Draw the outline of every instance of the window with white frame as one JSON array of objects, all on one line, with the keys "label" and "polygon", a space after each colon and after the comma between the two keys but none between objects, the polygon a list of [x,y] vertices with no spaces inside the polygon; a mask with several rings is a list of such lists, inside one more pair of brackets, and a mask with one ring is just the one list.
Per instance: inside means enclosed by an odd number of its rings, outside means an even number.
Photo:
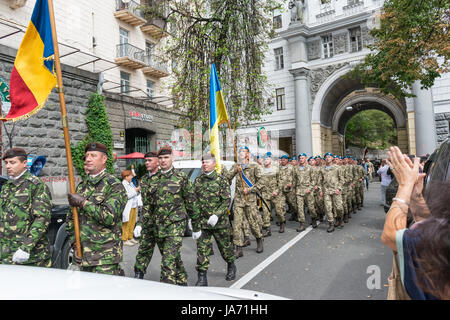
[{"label": "window with white frame", "polygon": [[128,94],[130,91],[130,74],[126,72],[121,71],[120,74],[120,83],[121,87],[120,88],[120,92],[124,94]]},{"label": "window with white frame", "polygon": [[277,15],[273,17],[273,28],[276,29],[282,28],[282,17],[281,15]]},{"label": "window with white frame", "polygon": [[333,42],[332,35],[322,36],[323,50],[323,57],[325,58],[329,58],[333,57]]},{"label": "window with white frame", "polygon": [[350,40],[351,48],[351,52],[355,52],[363,50],[362,49],[362,45],[361,28],[359,27],[348,30],[350,33]]},{"label": "window with white frame", "polygon": [[152,81],[147,79],[147,88],[146,88],[148,96],[151,98],[153,98],[154,94],[155,87],[155,83]]},{"label": "window with white frame", "polygon": [[280,70],[284,68],[284,64],[283,49],[281,46],[280,48],[278,48],[274,49],[275,61],[275,70]]},{"label": "window with white frame", "polygon": [[277,110],[285,110],[285,89],[283,88],[279,88],[277,89],[276,90],[276,100]]}]

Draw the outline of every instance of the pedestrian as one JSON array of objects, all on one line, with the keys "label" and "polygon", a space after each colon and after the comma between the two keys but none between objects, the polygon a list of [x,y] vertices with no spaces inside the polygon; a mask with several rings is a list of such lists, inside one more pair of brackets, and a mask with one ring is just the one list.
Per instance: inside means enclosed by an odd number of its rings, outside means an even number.
[{"label": "pedestrian", "polygon": [[[106,167],[108,148],[103,144],[97,142],[87,143],[85,150],[85,170],[89,172],[89,177],[81,182],[76,189],[76,193],[68,193],[69,204],[78,209],[82,257],[77,257],[77,250],[74,250],[74,259],[81,271],[124,276],[124,272],[120,265],[123,257],[122,226],[122,214],[127,202],[127,195],[124,187],[120,180],[106,171]],[[73,244],[75,241],[74,226],[72,212],[71,210],[66,218],[67,225],[66,230]]]},{"label": "pedestrian", "polygon": [[121,174],[123,179],[122,183],[124,186],[127,196],[128,200],[122,215],[122,239],[125,246],[132,246],[138,243],[133,237],[134,228],[136,223],[136,219],[138,204],[138,193],[141,188],[134,185],[132,181],[133,175],[132,170],[123,170]]},{"label": "pedestrian", "polygon": [[[450,299],[450,260],[449,256],[450,248],[449,236],[450,232],[450,207],[447,202],[450,197],[450,182],[433,182],[427,185],[424,197],[422,192],[425,174],[420,172],[421,167],[419,157],[411,161],[409,157],[403,154],[398,147],[391,147],[389,151],[389,159],[388,164],[393,172],[398,183],[398,189],[391,206],[387,214],[381,239],[384,244],[393,250],[395,259],[398,264],[402,282],[407,295],[414,300],[421,300]],[[408,226],[407,219],[410,211],[415,223]]]},{"label": "pedestrian", "polygon": [[32,175],[27,168],[27,155],[25,150],[21,148],[12,148],[7,150],[2,157],[9,179],[2,187],[0,194],[0,264],[20,264],[32,266],[49,267],[51,266],[50,244],[47,236],[48,229],[51,219],[51,209],[52,205],[50,189],[37,177]]},{"label": "pedestrian", "polygon": [[296,230],[297,232],[301,232],[305,230],[305,214],[304,210],[305,204],[308,208],[308,211],[310,216],[313,228],[317,228],[317,217],[315,209],[313,190],[312,179],[311,177],[312,173],[312,168],[307,163],[307,153],[303,153],[298,156],[299,161],[299,165],[294,169],[294,180],[293,184],[296,191],[297,209],[297,215],[299,222],[299,226]]},{"label": "pedestrian", "polygon": [[195,179],[194,186],[194,190],[200,213],[198,218],[192,221],[193,229],[200,231],[193,233],[193,238],[196,239],[197,247],[197,262],[196,269],[198,273],[198,280],[195,286],[208,286],[207,274],[210,264],[210,249],[212,246],[211,236],[215,239],[221,255],[227,264],[227,268],[226,281],[234,280],[236,276],[235,256],[231,239],[232,230],[228,214],[228,209],[231,202],[231,194],[230,186],[227,179],[223,176],[217,173],[215,169],[216,163],[215,156],[210,153],[202,156],[202,167],[203,173]]},{"label": "pedestrian", "polygon": [[139,236],[141,237],[135,264],[134,268],[135,274],[135,278],[143,279],[153,255],[154,250],[156,243],[156,228],[154,216],[151,207],[151,198],[150,187],[152,180],[158,172],[159,168],[159,161],[157,152],[148,151],[144,156],[145,165],[147,172],[141,179],[140,182],[143,205],[142,214],[142,226],[136,226],[135,231],[135,236]]},{"label": "pedestrian", "polygon": [[[181,256],[181,252],[183,237],[186,227],[188,216],[194,221],[198,214],[193,187],[189,177],[183,172],[173,167],[173,156],[171,147],[163,147],[158,152],[158,158],[160,169],[156,175],[151,178],[149,187],[144,198],[150,211],[149,213],[154,223],[155,236],[158,247],[162,254],[161,263],[161,270],[160,281],[163,282],[183,286],[187,286],[187,274]],[[194,228],[194,232],[201,231]]]},{"label": "pedestrian", "polygon": [[[325,167],[323,167],[321,171],[322,177],[322,184],[323,190],[321,194],[324,198],[324,202],[326,210],[327,220],[329,224],[328,232],[333,232],[335,229],[335,224],[338,228],[343,226],[343,207],[341,194],[343,185],[345,181],[342,172],[333,162],[334,157],[332,153],[329,152],[324,155],[325,159]],[[335,217],[333,214],[333,207],[335,211]],[[334,222],[336,217],[336,223]]]},{"label": "pedestrian", "polygon": [[380,167],[377,172],[378,176],[379,174],[381,178],[381,201],[380,205],[382,206],[386,206],[386,191],[388,187],[391,182],[391,178],[390,175],[388,175],[387,171],[389,170],[389,166],[387,165],[386,160],[382,160]]},{"label": "pedestrian", "polygon": [[[238,258],[243,256],[242,248],[244,244],[242,237],[244,226],[244,219],[246,218],[249,224],[251,232],[257,241],[257,247],[256,252],[259,253],[263,252],[262,219],[257,206],[257,193],[259,193],[259,188],[261,176],[261,171],[257,164],[249,161],[248,155],[250,152],[249,147],[245,146],[239,149],[238,158],[239,163],[233,165],[228,172],[224,167],[224,175],[230,183],[236,175],[237,179],[235,186],[235,194],[233,208],[234,213],[233,230],[233,242],[235,246],[235,256]],[[243,183],[241,179],[245,181]]]}]

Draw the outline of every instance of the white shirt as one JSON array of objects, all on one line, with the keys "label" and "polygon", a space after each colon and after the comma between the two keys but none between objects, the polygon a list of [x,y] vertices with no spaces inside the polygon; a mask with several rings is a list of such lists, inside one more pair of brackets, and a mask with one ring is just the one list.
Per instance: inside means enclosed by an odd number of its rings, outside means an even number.
[{"label": "white shirt", "polygon": [[389,167],[388,165],[384,165],[383,167],[379,168],[380,169],[376,173],[381,175],[381,185],[384,186],[389,186],[389,185],[391,182],[391,176],[387,174]]}]

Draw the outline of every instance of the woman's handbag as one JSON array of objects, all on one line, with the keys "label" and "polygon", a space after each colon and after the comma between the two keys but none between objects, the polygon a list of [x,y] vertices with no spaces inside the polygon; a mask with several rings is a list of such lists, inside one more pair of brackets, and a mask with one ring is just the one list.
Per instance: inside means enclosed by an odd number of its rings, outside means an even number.
[{"label": "woman's handbag", "polygon": [[388,290],[387,300],[411,300],[411,299],[406,291],[402,282],[401,277],[400,270],[398,265],[397,252],[393,252],[393,268],[388,280],[389,289]]}]

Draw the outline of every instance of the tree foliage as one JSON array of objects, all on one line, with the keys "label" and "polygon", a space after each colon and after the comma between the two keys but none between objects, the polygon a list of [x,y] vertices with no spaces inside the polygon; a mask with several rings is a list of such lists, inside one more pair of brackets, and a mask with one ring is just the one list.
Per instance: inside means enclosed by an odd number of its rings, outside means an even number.
[{"label": "tree foliage", "polygon": [[273,34],[272,17],[274,8],[281,8],[280,0],[160,0],[145,9],[147,17],[162,19],[167,22],[171,35],[164,52],[165,59],[172,62],[174,79],[173,92],[176,107],[186,112],[187,117],[179,124],[189,129],[194,121],[202,121],[204,130],[209,126],[209,85],[211,64],[215,62],[231,123],[234,128],[262,118],[264,114],[270,113],[270,108],[264,101],[267,80],[262,71],[264,54],[267,49],[267,42]]},{"label": "tree foliage", "polygon": [[88,134],[75,146],[71,144],[72,160],[78,174],[84,178],[87,176],[84,170],[84,164],[85,148],[88,143],[97,142],[104,144],[108,147],[108,159],[106,164],[106,168],[109,173],[114,173],[113,162],[113,156],[112,152],[113,148],[113,137],[104,102],[104,97],[98,93],[94,93],[89,97],[88,107],[86,115],[86,121],[88,128]]},{"label": "tree foliage", "polygon": [[366,56],[365,61],[354,69],[352,75],[361,78],[363,83],[368,86],[377,86],[385,94],[392,94],[398,97],[405,96],[413,96],[408,92],[415,81],[420,81],[423,88],[430,88],[441,74],[449,71],[450,59],[450,39],[449,35],[450,15],[450,0],[386,0],[381,13],[379,28],[373,29],[370,33],[375,39],[375,44],[369,47],[373,52]]},{"label": "tree foliage", "polygon": [[353,117],[350,120],[347,125],[345,133],[345,146],[356,146],[360,148],[368,147],[368,149],[385,149],[388,147],[397,143],[397,131],[394,120],[387,113],[377,110],[367,110],[358,113]]}]

